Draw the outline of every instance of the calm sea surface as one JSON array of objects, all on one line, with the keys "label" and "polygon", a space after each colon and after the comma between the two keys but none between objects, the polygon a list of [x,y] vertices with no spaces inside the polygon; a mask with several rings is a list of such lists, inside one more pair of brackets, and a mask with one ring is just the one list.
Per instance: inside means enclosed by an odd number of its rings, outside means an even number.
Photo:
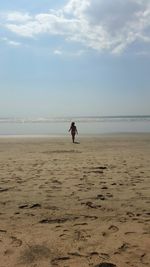
[{"label": "calm sea surface", "polygon": [[80,135],[96,135],[108,133],[150,133],[150,116],[133,116],[113,117],[80,117],[68,118],[70,117],[62,118],[40,118],[34,119],[28,118],[30,119],[22,118],[0,118],[0,136],[19,135],[24,136],[31,135],[60,136],[67,136],[71,121],[75,121]]}]

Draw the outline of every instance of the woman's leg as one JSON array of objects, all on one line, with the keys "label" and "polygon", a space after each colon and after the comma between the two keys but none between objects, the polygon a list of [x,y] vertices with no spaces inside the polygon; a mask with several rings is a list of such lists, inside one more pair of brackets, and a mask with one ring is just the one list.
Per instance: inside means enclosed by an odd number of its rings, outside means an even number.
[{"label": "woman's leg", "polygon": [[73,132],[72,136],[72,140],[74,144],[75,138],[75,134]]}]

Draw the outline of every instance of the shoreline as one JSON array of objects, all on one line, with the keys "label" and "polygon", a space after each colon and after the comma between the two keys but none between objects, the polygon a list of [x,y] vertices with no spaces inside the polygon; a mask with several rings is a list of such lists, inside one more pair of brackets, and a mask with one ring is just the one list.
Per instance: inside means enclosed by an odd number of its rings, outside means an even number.
[{"label": "shoreline", "polygon": [[[60,134],[18,134],[8,134],[4,135],[0,135],[0,139],[13,139],[17,138],[24,139],[30,139],[34,138],[39,139],[58,139],[56,138],[63,139],[63,138],[65,139],[70,137],[70,135]],[[127,136],[140,136],[144,135],[146,136],[150,135],[150,132],[110,132],[112,133],[108,133],[90,134],[80,134],[76,136],[76,139],[91,138],[111,137],[118,136],[116,137]]]}]

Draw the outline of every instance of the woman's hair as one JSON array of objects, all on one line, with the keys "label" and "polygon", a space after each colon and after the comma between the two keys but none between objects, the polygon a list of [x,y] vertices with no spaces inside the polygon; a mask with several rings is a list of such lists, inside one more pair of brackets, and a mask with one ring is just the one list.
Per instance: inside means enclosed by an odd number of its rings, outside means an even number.
[{"label": "woman's hair", "polygon": [[75,124],[75,122],[73,122],[72,121],[71,126],[74,126]]}]

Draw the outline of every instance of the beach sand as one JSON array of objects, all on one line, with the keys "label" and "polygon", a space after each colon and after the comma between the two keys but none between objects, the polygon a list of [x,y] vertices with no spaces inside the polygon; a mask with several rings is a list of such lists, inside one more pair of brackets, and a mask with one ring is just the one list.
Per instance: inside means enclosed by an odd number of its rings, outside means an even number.
[{"label": "beach sand", "polygon": [[80,143],[72,144],[70,137],[66,138],[0,138],[0,267],[56,267],[88,267],[139,267],[150,266],[150,138],[150,134],[122,134],[118,135],[111,135],[89,138],[77,138]]}]

